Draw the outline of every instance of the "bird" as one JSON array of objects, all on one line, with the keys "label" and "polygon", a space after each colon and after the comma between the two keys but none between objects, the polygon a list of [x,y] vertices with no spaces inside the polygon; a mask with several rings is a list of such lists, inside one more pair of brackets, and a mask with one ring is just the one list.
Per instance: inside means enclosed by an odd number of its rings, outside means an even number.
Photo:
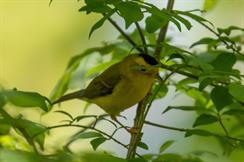
[{"label": "bird", "polygon": [[59,103],[69,100],[74,99],[80,99],[97,105],[110,115],[112,119],[116,120],[116,117],[120,115],[121,112],[127,109],[140,102],[147,94],[150,90],[153,83],[158,73],[159,69],[158,65],[159,65],[158,61],[153,57],[147,54],[140,53],[138,54],[133,54],[126,56],[123,60],[119,62],[114,64],[92,80],[85,89],[79,90],[65,95],[61,97],[52,103],[53,105]]}]

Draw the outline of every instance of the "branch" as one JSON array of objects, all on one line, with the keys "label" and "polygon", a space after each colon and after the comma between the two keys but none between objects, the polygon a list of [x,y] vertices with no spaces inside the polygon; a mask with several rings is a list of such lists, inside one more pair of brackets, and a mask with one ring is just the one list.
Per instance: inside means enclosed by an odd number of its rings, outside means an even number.
[{"label": "branch", "polygon": [[147,54],[148,54],[148,51],[146,42],[145,37],[142,30],[141,29],[141,28],[138,22],[135,22],[135,24],[139,33],[139,34],[141,38],[144,49],[144,53]]},{"label": "branch", "polygon": [[108,19],[109,21],[121,34],[122,35],[126,38],[124,39],[127,39],[128,42],[140,52],[143,53],[145,52],[139,47],[138,46],[124,31],[117,25],[115,21],[114,21],[109,17]]},{"label": "branch", "polygon": [[[165,125],[155,123],[148,121],[143,122],[148,125],[154,126],[160,128],[171,130],[182,132],[185,132],[190,131],[195,129],[181,128],[173,127]],[[225,137],[232,140],[238,141],[244,143],[244,139],[243,139],[232,137],[228,135],[228,136],[226,135]],[[212,133],[211,133],[213,136],[220,137],[220,135]]]},{"label": "branch", "polygon": [[[161,28],[158,36],[157,42],[157,46],[154,54],[157,59],[160,60],[160,55],[162,48],[162,46],[160,46],[161,42],[164,42],[166,35],[168,27],[169,21],[166,25]],[[174,1],[175,0],[168,0],[167,9],[169,11],[171,11],[173,9]]]},{"label": "branch", "polygon": [[[47,127],[46,131],[53,129],[65,127],[78,127],[80,128],[93,130],[100,133],[105,136],[112,140],[118,144],[122,146],[127,149],[128,149],[128,145],[124,144],[112,136],[114,133],[111,135],[107,134],[107,133],[100,130],[96,128],[83,125],[73,124],[61,124],[63,125],[58,125]],[[143,157],[140,154],[136,153],[135,154],[139,157]],[[42,133],[44,133],[43,131]]]},{"label": "branch", "polygon": [[[131,137],[127,154],[127,159],[129,160],[134,158],[135,156],[136,150],[139,143],[141,139],[142,134],[142,130],[144,122],[145,119],[150,108],[151,107],[147,107],[148,103],[150,102],[150,98],[151,94],[150,95],[151,90],[150,88],[150,90],[146,97],[140,102],[139,103],[137,107],[137,111],[136,116],[134,120],[134,124],[133,126],[137,131],[137,132],[132,134]],[[164,41],[168,26],[168,24],[162,28],[161,29],[158,37],[157,44],[158,45],[160,46],[161,42],[163,42]],[[174,1],[175,0],[168,0],[167,10],[171,11],[173,7]],[[155,56],[159,61],[160,55],[160,53],[162,48],[157,47],[155,51]]]}]

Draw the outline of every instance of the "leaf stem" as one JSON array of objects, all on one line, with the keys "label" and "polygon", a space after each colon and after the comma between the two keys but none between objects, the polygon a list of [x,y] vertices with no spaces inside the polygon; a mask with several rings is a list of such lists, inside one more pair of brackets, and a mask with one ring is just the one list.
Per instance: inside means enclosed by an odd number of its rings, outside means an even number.
[{"label": "leaf stem", "polygon": [[144,51],[139,47],[138,46],[124,31],[119,27],[115,21],[113,21],[109,16],[108,20],[121,34],[122,35],[126,38],[124,39],[127,39],[128,42],[140,52],[143,53]]},{"label": "leaf stem", "polygon": [[144,53],[147,54],[148,54],[148,51],[145,37],[141,28],[138,22],[135,22],[136,27],[139,33],[140,37],[141,38],[144,49]]},{"label": "leaf stem", "polygon": [[[162,48],[163,47],[159,45],[165,40],[168,27],[169,22],[161,28],[157,39],[157,46],[154,54],[157,59],[160,60],[160,55]],[[168,0],[167,9],[169,11],[171,11],[173,9],[174,1],[175,0]]]}]

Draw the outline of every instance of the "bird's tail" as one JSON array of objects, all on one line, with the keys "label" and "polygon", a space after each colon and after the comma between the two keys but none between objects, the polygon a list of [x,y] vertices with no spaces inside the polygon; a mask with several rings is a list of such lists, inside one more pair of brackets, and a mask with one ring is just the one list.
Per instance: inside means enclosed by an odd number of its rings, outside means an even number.
[{"label": "bird's tail", "polygon": [[84,90],[78,90],[80,91],[76,91],[63,96],[56,100],[57,101],[52,102],[52,105],[63,102],[64,101],[70,100],[73,99],[78,99],[84,97]]}]

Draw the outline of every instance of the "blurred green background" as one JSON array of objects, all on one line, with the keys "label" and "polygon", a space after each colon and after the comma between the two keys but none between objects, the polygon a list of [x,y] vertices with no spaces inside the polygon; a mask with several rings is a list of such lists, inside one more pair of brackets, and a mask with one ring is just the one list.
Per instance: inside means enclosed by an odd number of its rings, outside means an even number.
[{"label": "blurred green background", "polygon": [[[68,61],[73,55],[81,53],[86,48],[99,45],[103,41],[112,41],[119,34],[107,22],[104,27],[95,32],[92,37],[88,40],[88,34],[91,27],[99,17],[96,15],[86,15],[77,11],[82,5],[83,1],[78,2],[75,0],[54,0],[49,8],[49,0],[0,0],[0,84],[7,88],[15,88],[26,91],[35,91],[40,93],[45,96],[49,96],[56,83],[63,73]],[[175,132],[169,132],[166,130],[159,130],[145,127],[145,130],[150,132],[144,136],[145,140],[152,149],[150,151],[154,153],[165,139],[177,139],[177,143],[168,151],[184,153],[197,148],[200,146],[204,149],[214,150],[221,155],[221,150],[217,143],[210,139],[206,143],[204,138],[196,138],[184,139],[183,134]],[[216,27],[225,27],[233,25],[244,27],[244,0],[219,0],[218,4],[204,16],[216,25]],[[169,35],[173,36],[176,44],[188,46],[194,41],[198,40],[202,37],[211,34],[196,24],[190,32],[186,31],[180,33],[170,27]],[[41,122],[47,125],[52,125],[56,124],[64,118],[61,114],[50,113],[40,117],[36,110],[21,110],[22,113],[30,119],[36,121]],[[77,130],[68,128],[54,130],[48,138],[46,144],[49,149],[55,148],[65,143],[65,139]],[[179,126],[183,126],[191,122],[191,116],[187,115],[183,117],[174,112],[163,119],[156,119],[166,124]],[[176,0],[175,8],[182,10],[189,10],[203,7],[203,0]],[[63,104],[62,108],[68,111],[72,114],[80,114],[84,111],[76,108],[81,106],[81,101],[73,101]],[[243,153],[237,151],[232,154],[230,158],[222,157],[211,161],[232,162],[240,162],[244,158]],[[125,150],[112,143],[108,143],[103,146],[103,149],[110,148],[121,155],[125,155]],[[87,141],[74,144],[73,148],[92,149]],[[155,107],[169,104],[172,100],[172,96],[169,95],[166,99],[156,102]],[[133,119],[134,108],[125,112],[123,115],[129,116],[129,119]],[[103,111],[93,107],[87,113],[98,114]],[[168,1],[160,2],[162,1],[152,0],[159,5],[163,5]],[[154,108],[148,117],[151,118],[153,113],[157,113],[157,109]],[[188,99],[179,99],[180,102],[188,102]],[[107,125],[104,125],[105,129],[109,129]],[[154,139],[160,139],[160,141],[152,140]]]}]

